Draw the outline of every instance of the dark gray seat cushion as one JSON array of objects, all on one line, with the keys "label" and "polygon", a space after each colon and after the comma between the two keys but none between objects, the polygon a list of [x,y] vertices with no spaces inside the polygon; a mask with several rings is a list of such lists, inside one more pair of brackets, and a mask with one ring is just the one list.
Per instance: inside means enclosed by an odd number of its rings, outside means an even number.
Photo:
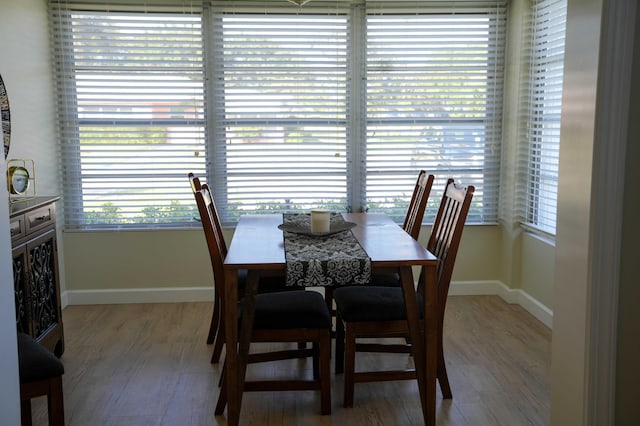
[{"label": "dark gray seat cushion", "polygon": [[[406,313],[403,295],[401,287],[371,286],[349,286],[334,289],[334,299],[338,310],[342,318],[348,322],[381,321],[406,320]],[[419,313],[421,318],[423,317],[424,308],[424,304],[422,295],[418,294],[417,301]]]},{"label": "dark gray seat cushion", "polygon": [[[286,286],[284,277],[274,276],[264,276],[260,277],[259,290],[260,293],[264,293],[278,291],[287,291],[294,290],[295,288]],[[242,269],[238,271],[238,288],[243,291],[246,287],[246,283],[248,275],[248,270]]]},{"label": "dark gray seat cushion", "polygon": [[400,287],[400,277],[398,273],[386,273],[382,274],[372,274],[371,283],[372,286],[381,286]]},{"label": "dark gray seat cushion", "polygon": [[64,374],[64,367],[61,361],[51,352],[31,337],[26,334],[18,332],[18,350],[20,383],[26,383],[46,379]]},{"label": "dark gray seat cushion", "polygon": [[[260,294],[256,295],[256,305],[254,323],[254,329],[286,329],[303,328],[314,329],[331,327],[331,315],[321,294],[314,291],[297,290]],[[239,307],[239,317],[242,313],[242,300]]]}]

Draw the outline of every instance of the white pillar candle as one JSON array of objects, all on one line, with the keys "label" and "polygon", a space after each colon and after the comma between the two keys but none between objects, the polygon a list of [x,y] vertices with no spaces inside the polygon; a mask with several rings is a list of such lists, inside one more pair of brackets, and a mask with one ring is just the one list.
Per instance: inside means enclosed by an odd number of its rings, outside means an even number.
[{"label": "white pillar candle", "polygon": [[313,209],[311,212],[311,233],[326,233],[330,231],[330,211],[321,209]]}]

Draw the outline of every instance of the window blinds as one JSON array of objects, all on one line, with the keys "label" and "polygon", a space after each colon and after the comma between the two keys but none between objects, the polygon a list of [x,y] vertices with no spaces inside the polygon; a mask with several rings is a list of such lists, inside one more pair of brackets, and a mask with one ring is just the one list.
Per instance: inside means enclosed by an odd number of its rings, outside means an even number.
[{"label": "window blinds", "polygon": [[228,7],[221,1],[221,6],[212,8],[211,46],[209,50],[213,70],[210,124],[213,144],[211,153],[215,196],[218,209],[227,222],[237,221],[239,215],[248,213],[308,211],[311,207],[325,207],[339,212],[348,208],[348,140],[347,85],[349,29],[349,15],[338,6],[328,7],[310,3],[300,9],[285,2],[267,13],[256,13],[252,5],[239,2]]},{"label": "window blinds", "polygon": [[189,171],[205,176],[203,52],[200,11],[186,2],[166,2],[159,2],[156,9],[126,7],[117,3],[109,5],[110,11],[94,10],[94,4],[81,5],[64,2],[51,2],[50,9],[59,116],[58,128],[61,148],[66,223],[68,227],[81,226],[163,224],[191,221],[196,212],[187,179]]},{"label": "window blinds", "polygon": [[[474,201],[469,214],[469,222],[496,222],[498,200],[506,7],[504,3],[447,3],[427,2],[403,8],[393,3],[372,3],[367,8],[366,29],[366,201],[369,211],[385,211],[401,218],[404,214],[418,170],[423,169],[437,177],[432,192],[440,194],[449,176],[463,184],[476,186]],[[426,218],[435,216],[439,200],[438,196],[430,198]]]},{"label": "window blinds", "polygon": [[535,2],[531,14],[530,31],[531,35],[529,48],[524,52],[530,62],[528,78],[523,89],[527,95],[526,109],[525,113],[526,123],[521,134],[522,141],[521,160],[524,170],[523,189],[519,191],[524,199],[520,200],[523,223],[545,234],[555,235],[556,225],[557,195],[563,74],[566,19],[566,0],[544,0]]},{"label": "window blinds", "polygon": [[[233,223],[243,213],[307,211],[310,207],[326,207],[336,211],[353,210],[385,211],[401,222],[420,168],[439,177],[433,192],[441,191],[448,176],[477,187],[469,221],[489,223],[496,221],[497,211],[506,5],[504,1],[389,2],[312,0],[300,8],[286,1],[198,1],[178,0],[50,1],[52,40],[59,104],[59,131],[67,227],[168,225],[190,221],[197,214],[186,176],[191,171],[205,178],[213,190],[219,212],[225,223]],[[435,213],[438,197],[433,197],[426,218]]]}]

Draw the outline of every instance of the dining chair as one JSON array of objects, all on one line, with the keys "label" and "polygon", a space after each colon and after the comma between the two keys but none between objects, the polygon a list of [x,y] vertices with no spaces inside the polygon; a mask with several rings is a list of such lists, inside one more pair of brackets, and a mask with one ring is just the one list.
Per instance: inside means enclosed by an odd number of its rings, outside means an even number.
[{"label": "dining chair", "polygon": [[[213,306],[210,326],[207,338],[207,344],[214,344],[211,360],[211,363],[219,363],[224,345],[224,337],[220,334],[221,326],[221,302],[219,294],[214,287],[214,293]],[[263,293],[278,291],[287,291],[293,289],[284,285],[283,277],[272,277],[261,277],[259,291]],[[202,189],[202,184],[198,176],[189,171],[188,176],[190,186],[194,195]],[[243,297],[247,276],[247,270],[240,270],[238,276],[238,285],[239,297]],[[210,207],[213,212],[212,217],[215,222],[216,229],[222,230],[222,226],[212,197],[212,202]],[[227,246],[223,237],[220,243],[223,258],[227,256]]]},{"label": "dining chair", "polygon": [[[416,240],[418,240],[427,203],[434,180],[434,175],[427,175],[426,170],[420,170],[415,184],[403,224],[403,229]],[[400,286],[400,278],[399,274],[393,271],[373,270],[371,278],[371,285],[378,286]],[[325,290],[325,300],[334,315],[334,303],[333,288],[327,287]]]},{"label": "dining chair", "polygon": [[[344,407],[353,407],[354,383],[378,381],[416,379],[415,369],[388,371],[355,372],[355,352],[378,352],[407,353],[411,352],[402,287],[378,286],[350,286],[335,289],[334,294],[337,309],[336,332],[336,351],[335,370],[338,374],[344,372]],[[475,187],[457,185],[453,179],[448,179],[426,248],[438,258],[437,277],[437,318],[438,339],[437,377],[444,399],[452,399],[444,358],[443,343],[443,323],[448,291],[461,238]],[[394,343],[358,343],[356,339],[367,338],[390,338],[400,337],[405,339],[406,344]],[[420,317],[424,317],[424,303],[423,272],[416,292]]]},{"label": "dining chair", "polygon": [[54,354],[30,336],[24,333],[18,332],[17,337],[19,373],[20,388],[21,426],[32,426],[31,399],[46,396],[48,412],[48,422],[50,426],[64,426],[65,422],[64,418],[63,383],[64,365]]},{"label": "dining chair", "polygon": [[[305,342],[312,343],[311,348],[302,348],[249,354],[248,363],[264,362],[295,358],[313,357],[313,377],[307,380],[303,379],[244,381],[244,391],[319,390],[321,397],[321,414],[331,414],[330,383],[331,317],[321,293],[300,289],[280,292],[259,293],[255,296],[253,330],[249,342],[274,343],[294,343]],[[201,218],[213,270],[215,291],[223,303],[225,295],[225,279],[224,262],[226,251],[222,230],[216,217],[217,212],[207,183],[194,193]],[[221,389],[215,411],[216,415],[222,414],[227,402],[225,380],[226,367],[223,367]],[[224,315],[221,316],[218,337],[224,340]],[[242,315],[244,300],[239,301],[238,312]],[[223,313],[224,303],[220,304]]]}]

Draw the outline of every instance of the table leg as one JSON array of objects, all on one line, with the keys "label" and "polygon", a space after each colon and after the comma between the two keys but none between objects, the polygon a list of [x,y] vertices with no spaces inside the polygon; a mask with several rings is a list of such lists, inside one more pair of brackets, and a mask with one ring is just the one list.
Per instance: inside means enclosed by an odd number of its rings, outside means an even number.
[{"label": "table leg", "polygon": [[226,381],[227,403],[227,421],[229,425],[238,425],[242,390],[238,380],[239,376],[238,371],[239,371],[237,351],[238,334],[237,317],[237,302],[238,298],[237,283],[237,276],[238,272],[235,270],[225,270],[225,288],[224,303],[225,307],[224,311],[225,317],[225,347]]}]

